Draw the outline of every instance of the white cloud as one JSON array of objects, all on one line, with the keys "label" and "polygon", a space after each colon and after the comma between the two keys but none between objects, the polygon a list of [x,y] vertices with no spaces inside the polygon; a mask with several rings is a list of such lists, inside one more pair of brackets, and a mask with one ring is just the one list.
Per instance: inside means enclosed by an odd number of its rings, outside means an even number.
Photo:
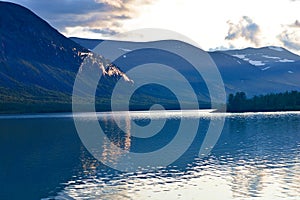
[{"label": "white cloud", "polygon": [[227,22],[229,26],[229,28],[227,36],[224,38],[227,40],[235,40],[241,38],[245,39],[245,40],[249,41],[257,46],[259,46],[260,42],[259,33],[260,33],[260,29],[258,25],[259,24],[254,23],[252,19],[247,16],[243,16],[236,24],[230,21]]},{"label": "white cloud", "polygon": [[291,50],[293,50],[300,51],[300,31],[290,30],[284,30],[279,36],[278,34],[278,39],[281,41],[283,46]]}]

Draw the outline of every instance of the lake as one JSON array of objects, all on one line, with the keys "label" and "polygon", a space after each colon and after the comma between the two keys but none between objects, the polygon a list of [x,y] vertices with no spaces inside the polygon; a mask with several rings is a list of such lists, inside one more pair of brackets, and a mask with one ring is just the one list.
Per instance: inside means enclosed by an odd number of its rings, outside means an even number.
[{"label": "lake", "polygon": [[[190,126],[196,121],[199,125],[190,145],[169,165],[146,169],[142,167],[134,171],[119,171],[105,165],[94,158],[81,141],[82,135],[78,134],[71,114],[9,115],[0,115],[0,200],[23,199],[27,200],[42,199],[105,199],[109,200],[122,199],[267,199],[300,199],[300,112],[256,113],[234,114],[219,114],[215,113],[195,115],[180,113],[159,116],[157,113],[150,121],[145,113],[136,112],[128,118],[128,113],[118,115],[115,121],[110,113],[97,113],[99,123],[107,136],[108,140],[101,143],[103,149],[101,153],[103,161],[118,164],[125,150],[140,154],[158,150],[175,141],[178,128],[183,121]],[[198,155],[205,140],[209,124],[220,117],[225,119],[224,127],[220,136],[207,155],[200,157]],[[142,127],[146,127],[152,123],[162,124],[164,122],[163,128],[155,135],[149,135],[139,139],[133,131],[133,124]],[[166,160],[182,148],[178,146],[166,155],[161,155],[160,160]],[[74,117],[80,122],[89,123],[90,116],[82,114]],[[193,133],[185,130],[186,139]],[[119,147],[114,149],[112,143]]]}]

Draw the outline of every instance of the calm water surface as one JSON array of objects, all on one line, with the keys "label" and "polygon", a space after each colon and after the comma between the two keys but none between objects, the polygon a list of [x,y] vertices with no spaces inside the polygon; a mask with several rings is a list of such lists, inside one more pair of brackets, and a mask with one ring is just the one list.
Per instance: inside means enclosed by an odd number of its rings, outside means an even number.
[{"label": "calm water surface", "polygon": [[[184,154],[168,167],[162,167],[155,170],[140,170],[133,173],[120,172],[105,166],[94,158],[83,145],[77,134],[72,116],[67,114],[49,115],[0,116],[0,199],[26,199],[30,200],[39,199],[106,199],[110,200],[121,199],[296,199],[300,199],[300,113],[292,112],[288,113],[240,114],[226,114],[226,119],[222,134],[216,145],[208,156],[201,159],[197,156],[210,120],[214,114],[198,117],[190,116],[188,120],[200,120],[200,126],[195,140]],[[111,141],[123,148],[138,152],[155,150],[161,148],[173,139],[180,122],[180,115],[168,116],[165,126],[158,136],[148,140],[137,139],[121,131],[112,120],[109,114],[99,115],[99,123],[105,130]],[[112,151],[109,140],[104,147],[108,158],[118,162],[120,152]],[[134,118],[134,123],[145,127],[150,121],[142,116]],[[120,118],[130,132],[130,123],[125,116]],[[163,120],[161,117],[155,120]]]}]

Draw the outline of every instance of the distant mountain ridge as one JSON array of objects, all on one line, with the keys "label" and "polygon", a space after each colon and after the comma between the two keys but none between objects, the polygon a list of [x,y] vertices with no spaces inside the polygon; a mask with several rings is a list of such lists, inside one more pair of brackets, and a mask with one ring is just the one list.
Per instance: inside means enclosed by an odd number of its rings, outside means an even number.
[{"label": "distant mountain ridge", "polygon": [[267,46],[269,47],[255,48],[249,48],[238,50],[233,50],[223,51],[223,52],[235,57],[237,57],[248,62],[253,65],[260,67],[264,70],[268,70],[266,68],[271,65],[278,63],[291,63],[295,62],[300,61],[300,56],[293,53],[281,47],[271,46]]},{"label": "distant mountain ridge", "polygon": [[95,48],[98,44],[104,41],[105,40],[99,39],[90,39],[84,38],[74,37],[70,37],[70,39],[84,47],[89,49],[91,50]]},{"label": "distant mountain ridge", "polygon": [[[296,55],[281,47],[277,47],[269,46],[271,47],[254,48],[250,48],[235,50],[208,52],[211,57],[217,65],[225,84],[227,95],[230,93],[234,93],[242,91],[247,93],[249,97],[256,95],[271,93],[282,92],[294,90],[300,90],[300,83],[297,78],[300,77],[300,56]],[[134,47],[139,44],[135,42],[115,41],[111,42],[114,47],[115,51],[119,51],[121,53],[127,53],[131,46]],[[73,36],[71,39],[81,45],[82,45],[91,50],[95,47],[104,40],[75,38]],[[162,43],[168,41],[159,41]]]}]

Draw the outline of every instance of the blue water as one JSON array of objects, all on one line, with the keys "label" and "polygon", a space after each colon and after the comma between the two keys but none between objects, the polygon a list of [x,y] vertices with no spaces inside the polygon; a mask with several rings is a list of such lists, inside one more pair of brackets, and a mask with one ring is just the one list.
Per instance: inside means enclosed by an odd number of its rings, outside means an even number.
[{"label": "blue water", "polygon": [[[121,172],[105,166],[91,155],[81,141],[77,133],[71,114],[46,115],[0,116],[0,199],[26,199],[30,200],[41,199],[185,199],[300,199],[300,113],[294,112],[288,113],[224,114],[225,122],[221,136],[209,155],[199,159],[198,154],[210,121],[219,114],[188,115],[187,121],[191,122],[198,120],[200,124],[197,134],[192,143],[178,159],[166,167],[159,167],[153,170],[143,169],[133,172]],[[157,150],[170,143],[174,137],[183,116],[176,114],[157,117],[153,121],[167,120],[165,126],[156,136],[144,139],[133,137],[121,131],[114,122],[109,114],[98,114],[99,123],[109,138],[121,148],[139,153]],[[144,115],[135,113],[134,121],[138,126],[147,127],[151,121]],[[117,162],[120,153],[110,148],[109,142],[104,148],[108,158]],[[77,116],[84,120],[89,120],[89,116]],[[121,115],[120,120],[126,122],[127,118]],[[165,159],[167,155],[162,155],[161,159]],[[130,125],[126,128],[130,131]]]}]

